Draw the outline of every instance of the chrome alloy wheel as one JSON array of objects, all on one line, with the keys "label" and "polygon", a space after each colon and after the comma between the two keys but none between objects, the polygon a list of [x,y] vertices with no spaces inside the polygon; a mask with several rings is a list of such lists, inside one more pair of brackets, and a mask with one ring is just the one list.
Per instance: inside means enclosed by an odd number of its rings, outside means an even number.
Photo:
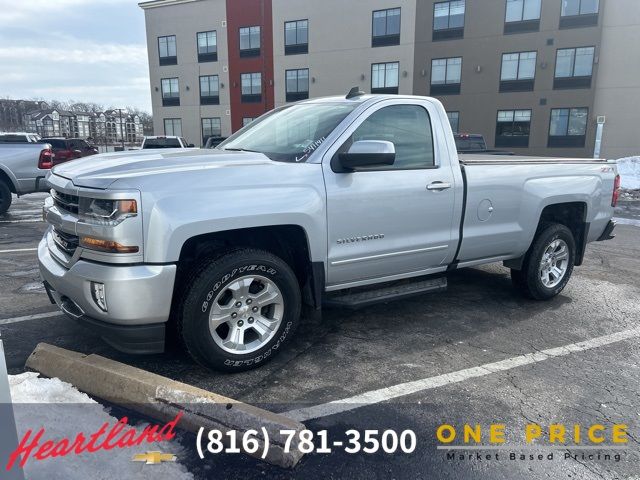
[{"label": "chrome alloy wheel", "polygon": [[218,346],[227,352],[238,355],[250,353],[258,350],[269,342],[277,332],[284,314],[284,302],[282,294],[276,284],[270,279],[257,275],[250,275],[238,278],[220,291],[212,305],[209,317],[209,330],[214,340]]},{"label": "chrome alloy wheel", "polygon": [[569,264],[569,248],[566,242],[561,239],[556,239],[549,244],[543,253],[539,268],[540,276],[543,285],[548,288],[553,288],[560,284],[567,272]]}]

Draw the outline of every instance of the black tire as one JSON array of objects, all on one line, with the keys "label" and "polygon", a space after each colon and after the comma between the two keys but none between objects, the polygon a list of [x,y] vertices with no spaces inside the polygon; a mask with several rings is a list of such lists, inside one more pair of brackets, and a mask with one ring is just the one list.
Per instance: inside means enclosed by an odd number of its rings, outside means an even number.
[{"label": "black tire", "polygon": [[6,213],[10,207],[12,202],[12,196],[11,191],[8,185],[4,181],[0,179],[0,215]]},{"label": "black tire", "polygon": [[[558,295],[565,287],[570,279],[574,266],[576,251],[575,241],[572,233],[566,226],[559,224],[546,224],[540,228],[531,247],[525,257],[522,270],[511,270],[511,275],[513,286],[528,298],[538,300],[548,300]],[[563,240],[568,248],[568,262],[565,273],[560,282],[552,287],[548,287],[543,284],[540,273],[540,268],[543,256],[548,246],[557,239]]]},{"label": "black tire", "polygon": [[[237,249],[218,253],[208,260],[202,267],[194,269],[187,277],[181,301],[176,311],[177,317],[177,329],[185,349],[196,362],[213,370],[229,372],[239,372],[259,367],[277,355],[292,337],[299,323],[301,310],[301,296],[299,284],[293,271],[283,260],[268,252],[255,249]],[[274,336],[258,350],[243,355],[227,352],[216,343],[209,329],[209,314],[217,295],[224,291],[227,286],[248,272],[255,272],[275,283],[282,295],[284,310],[281,321]]]}]

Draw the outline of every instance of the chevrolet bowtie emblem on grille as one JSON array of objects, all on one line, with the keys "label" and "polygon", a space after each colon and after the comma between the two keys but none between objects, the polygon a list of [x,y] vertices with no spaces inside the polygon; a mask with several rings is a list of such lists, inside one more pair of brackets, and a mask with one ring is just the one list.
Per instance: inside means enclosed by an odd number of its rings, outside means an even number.
[{"label": "chevrolet bowtie emblem on grille", "polygon": [[163,462],[176,462],[176,456],[172,454],[166,454],[159,451],[152,451],[142,454],[137,454],[133,457],[132,461],[141,462],[146,462],[147,465],[159,464]]}]

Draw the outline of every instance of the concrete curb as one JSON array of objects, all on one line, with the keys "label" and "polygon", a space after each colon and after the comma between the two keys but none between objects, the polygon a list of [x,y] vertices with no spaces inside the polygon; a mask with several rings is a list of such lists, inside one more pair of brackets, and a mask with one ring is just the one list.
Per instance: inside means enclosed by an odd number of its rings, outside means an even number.
[{"label": "concrete curb", "polygon": [[[248,430],[256,430],[261,447],[256,453],[244,452],[256,458],[261,458],[264,447],[262,429],[266,429],[269,439],[269,448],[265,461],[286,468],[294,467],[302,456],[297,447],[297,441],[293,441],[289,452],[284,451],[285,438],[279,430],[295,430],[299,432],[305,429],[303,424],[280,415],[186,384],[93,354],[86,355],[40,342],[26,361],[26,367],[39,372],[48,377],[57,377],[84,392],[113,403],[122,405],[159,420],[166,421],[172,420],[180,410],[184,414],[179,427],[195,433],[202,427],[206,430],[237,431],[237,447],[242,448],[242,434]],[[203,444],[209,442],[204,435]]]}]

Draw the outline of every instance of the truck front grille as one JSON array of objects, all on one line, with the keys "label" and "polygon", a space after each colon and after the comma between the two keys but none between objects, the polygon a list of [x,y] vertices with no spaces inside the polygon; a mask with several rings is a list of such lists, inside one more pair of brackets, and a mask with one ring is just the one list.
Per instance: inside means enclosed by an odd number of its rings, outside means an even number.
[{"label": "truck front grille", "polygon": [[63,251],[72,257],[79,245],[79,240],[78,236],[66,233],[54,228],[53,231],[53,239],[57,246]]},{"label": "truck front grille", "polygon": [[79,211],[79,196],[64,193],[54,190],[51,191],[51,192],[55,205],[61,210],[77,215]]}]

